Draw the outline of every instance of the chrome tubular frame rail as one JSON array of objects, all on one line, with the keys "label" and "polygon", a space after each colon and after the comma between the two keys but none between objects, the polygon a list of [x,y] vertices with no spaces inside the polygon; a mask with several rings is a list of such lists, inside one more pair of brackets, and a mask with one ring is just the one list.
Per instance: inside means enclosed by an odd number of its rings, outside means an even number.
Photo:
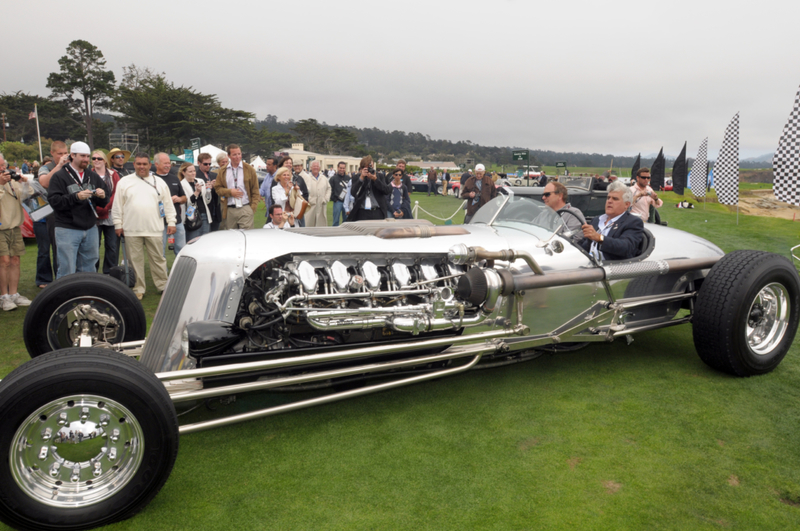
[{"label": "chrome tubular frame rail", "polygon": [[[381,372],[386,370],[410,367],[471,356],[475,355],[476,346],[469,345],[450,348],[440,354],[383,362],[373,363],[338,369],[308,373],[285,377],[277,377],[251,382],[171,394],[172,401],[176,403],[232,394],[280,387],[367,373]],[[503,348],[502,344],[495,342],[488,342],[479,346],[482,352],[486,350],[493,351]]]},{"label": "chrome tubular frame rail", "polygon": [[376,347],[365,347],[350,349],[329,353],[234,364],[205,368],[156,373],[156,377],[162,381],[179,380],[240,373],[342,360],[378,354],[385,354],[418,350],[437,347],[449,347],[453,345],[507,337],[515,335],[525,335],[529,328],[520,324],[512,328],[476,334],[439,338],[422,341],[412,341]]},{"label": "chrome tubular frame rail", "polygon": [[403,379],[337,393],[315,398],[230,416],[224,418],[179,426],[179,434],[186,434],[256,419],[305,408],[381,391],[456,374],[469,370],[477,364],[485,352],[492,352],[498,349],[498,345],[491,345],[486,344],[477,346],[464,348],[473,350],[474,357],[466,364],[461,366]]}]

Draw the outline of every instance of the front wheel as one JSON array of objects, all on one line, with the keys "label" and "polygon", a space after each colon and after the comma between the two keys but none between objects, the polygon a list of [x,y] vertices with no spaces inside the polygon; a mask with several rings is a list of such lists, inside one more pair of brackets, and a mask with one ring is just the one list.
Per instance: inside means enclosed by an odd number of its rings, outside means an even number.
[{"label": "front wheel", "polygon": [[103,349],[73,348],[48,353],[24,364],[0,382],[0,520],[16,529],[47,530],[77,530],[101,526],[133,516],[157,494],[170,474],[178,452],[178,423],[174,407],[163,384],[141,364],[123,355]]},{"label": "front wheel", "polygon": [[145,339],[146,319],[141,303],[130,289],[120,281],[109,276],[95,273],[76,273],[64,277],[51,284],[35,298],[26,314],[23,326],[23,336],[29,355],[35,357],[54,350],[76,346],[80,336],[86,332],[92,339],[92,344],[100,342],[115,343]]},{"label": "front wheel", "polygon": [[693,316],[693,336],[696,349],[702,360],[712,368],[738,376],[748,376],[769,373],[782,361],[793,341],[800,317],[800,279],[794,265],[782,256],[759,251],[735,251],[722,258],[712,269],[700,288]]}]

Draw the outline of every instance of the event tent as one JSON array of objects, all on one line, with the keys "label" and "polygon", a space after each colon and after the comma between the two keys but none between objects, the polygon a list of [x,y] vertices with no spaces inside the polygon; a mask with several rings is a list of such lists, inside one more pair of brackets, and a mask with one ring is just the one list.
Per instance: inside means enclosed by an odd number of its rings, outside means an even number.
[{"label": "event tent", "polygon": [[266,170],[266,164],[264,160],[259,156],[257,156],[249,163],[257,170]]}]

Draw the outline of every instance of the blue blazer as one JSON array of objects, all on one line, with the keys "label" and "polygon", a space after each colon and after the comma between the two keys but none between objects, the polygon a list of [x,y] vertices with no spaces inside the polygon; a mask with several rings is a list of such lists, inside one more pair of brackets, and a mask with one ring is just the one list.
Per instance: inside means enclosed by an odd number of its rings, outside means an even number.
[{"label": "blue blazer", "polygon": [[[604,242],[599,245],[599,249],[604,255],[606,260],[620,260],[632,258],[638,255],[643,237],[644,226],[641,218],[626,211],[613,225],[608,233],[604,238]],[[587,252],[591,248],[592,241],[585,237],[580,244]],[[591,223],[595,230],[599,232],[599,216],[595,216]]]}]

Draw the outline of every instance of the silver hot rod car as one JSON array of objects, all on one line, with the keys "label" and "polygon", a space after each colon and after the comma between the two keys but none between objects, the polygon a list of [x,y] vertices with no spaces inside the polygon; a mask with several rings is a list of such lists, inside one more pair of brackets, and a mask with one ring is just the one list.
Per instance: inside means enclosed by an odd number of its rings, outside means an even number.
[{"label": "silver hot rod car", "polygon": [[[351,223],[338,227],[215,232],[187,245],[176,260],[147,339],[144,311],[128,287],[103,275],[78,274],[65,277],[41,292],[27,312],[23,333],[31,359],[0,382],[0,520],[17,529],[86,529],[130,517],[146,505],[165,483],[177,455],[179,435],[460,373],[478,367],[509,364],[535,358],[545,350],[568,350],[665,327],[691,323],[697,353],[711,368],[744,377],[769,372],[781,362],[795,337],[800,307],[800,281],[795,266],[782,256],[756,251],[738,251],[725,255],[717,246],[694,235],[649,223],[637,258],[602,262],[576,245],[558,215],[540,202],[512,194],[499,196],[480,210],[468,226],[435,226],[419,220]],[[322,391],[270,407],[179,425],[176,410],[211,399],[249,392]]]}]

